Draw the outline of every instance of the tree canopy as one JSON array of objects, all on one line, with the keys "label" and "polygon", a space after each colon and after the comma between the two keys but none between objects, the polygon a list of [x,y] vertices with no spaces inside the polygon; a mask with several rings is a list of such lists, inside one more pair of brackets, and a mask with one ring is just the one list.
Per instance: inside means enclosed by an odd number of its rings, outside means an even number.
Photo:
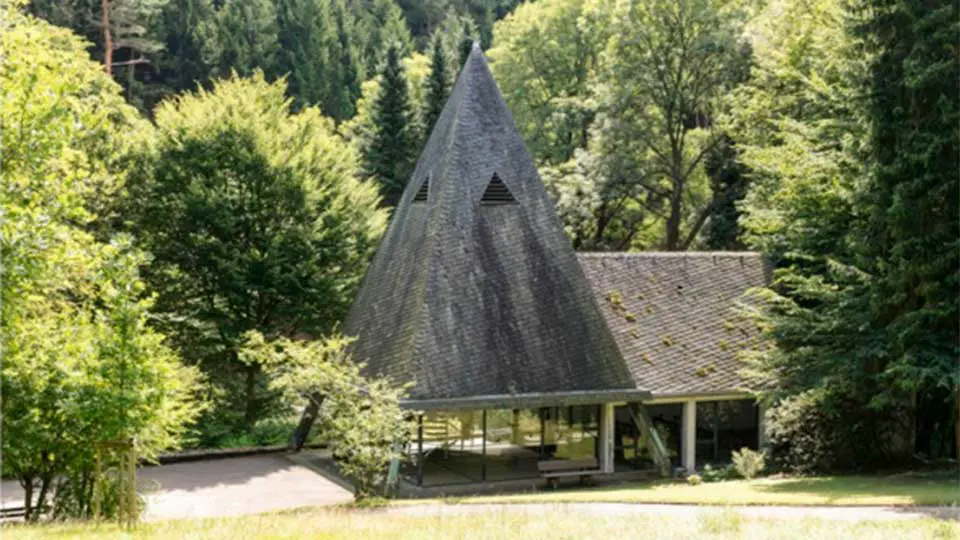
[{"label": "tree canopy", "polygon": [[129,183],[128,211],[130,230],[154,257],[145,278],[158,297],[157,309],[164,315],[164,324],[189,360],[203,366],[223,384],[240,383],[227,373],[244,373],[244,384],[232,387],[226,399],[241,405],[221,410],[244,411],[227,427],[250,426],[270,410],[272,400],[260,392],[263,383],[255,367],[237,362],[237,345],[245,332],[256,329],[269,336],[322,335],[344,315],[369,257],[385,225],[385,214],[378,209],[376,186],[357,180],[358,157],[333,130],[333,123],[312,106],[292,115],[283,83],[268,83],[260,73],[249,79],[236,78],[216,83],[212,89],[185,94],[160,106],[156,112],[157,140]]},{"label": "tree canopy", "polygon": [[[119,88],[85,52],[86,43],[69,32],[22,13],[14,3],[1,6],[4,81],[0,114],[4,152],[0,253],[2,257],[0,334],[3,356],[0,400],[4,473],[15,476],[27,493],[26,518],[37,520],[49,495],[53,497],[53,515],[68,517],[90,516],[96,444],[132,438],[137,457],[152,459],[162,450],[178,447],[199,409],[193,400],[199,378],[195,370],[184,367],[161,335],[148,325],[151,305],[138,274],[146,259],[124,234],[105,240],[115,208],[111,203],[121,190],[129,170],[131,155],[151,130],[124,101]],[[105,468],[116,464],[107,458]]]}]

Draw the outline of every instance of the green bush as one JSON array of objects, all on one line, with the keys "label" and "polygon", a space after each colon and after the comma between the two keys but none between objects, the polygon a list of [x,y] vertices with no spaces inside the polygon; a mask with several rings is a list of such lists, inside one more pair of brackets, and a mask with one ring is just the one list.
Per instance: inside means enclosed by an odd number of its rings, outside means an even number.
[{"label": "green bush", "polygon": [[903,407],[890,403],[880,406],[856,397],[814,389],[783,399],[766,413],[765,424],[775,466],[797,474],[850,471],[869,469],[900,461],[909,453],[911,426]]},{"label": "green bush", "polygon": [[760,451],[755,451],[745,447],[738,451],[734,451],[732,454],[733,467],[739,475],[748,480],[752,479],[764,471],[766,464],[766,456],[764,452]]},{"label": "green bush", "polygon": [[248,431],[225,436],[217,440],[216,448],[237,448],[278,445],[287,444],[297,425],[297,421],[293,419],[266,419],[258,422]]},{"label": "green bush", "polygon": [[738,478],[737,472],[732,465],[728,465],[716,468],[707,463],[700,472],[703,481],[709,483],[730,480]]},{"label": "green bush", "polygon": [[701,476],[696,474],[692,474],[687,477],[686,480],[689,485],[698,485],[702,483],[702,478]]}]

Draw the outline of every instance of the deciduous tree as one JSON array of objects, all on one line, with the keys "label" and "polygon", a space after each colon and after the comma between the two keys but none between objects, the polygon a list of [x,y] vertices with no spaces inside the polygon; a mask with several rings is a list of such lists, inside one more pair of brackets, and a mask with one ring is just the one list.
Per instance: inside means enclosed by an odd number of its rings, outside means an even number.
[{"label": "deciduous tree", "polygon": [[154,258],[146,277],[158,297],[157,307],[164,316],[164,325],[189,360],[204,367],[219,387],[228,389],[214,419],[228,432],[248,428],[276,406],[256,365],[243,364],[236,355],[242,334],[253,329],[270,336],[317,335],[329,331],[344,314],[384,225],[385,215],[377,207],[376,185],[357,180],[358,156],[333,130],[333,123],[312,106],[291,115],[283,82],[268,84],[259,73],[250,79],[235,78],[215,84],[212,91],[201,90],[162,104],[155,115],[159,138],[128,188],[131,229]]}]

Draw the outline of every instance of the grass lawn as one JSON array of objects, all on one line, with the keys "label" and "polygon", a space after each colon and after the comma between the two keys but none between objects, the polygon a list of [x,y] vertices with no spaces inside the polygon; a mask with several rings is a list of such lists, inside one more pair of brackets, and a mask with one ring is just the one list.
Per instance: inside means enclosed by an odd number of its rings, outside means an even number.
[{"label": "grass lawn", "polygon": [[736,480],[692,486],[676,481],[638,483],[588,488],[581,487],[525,493],[441,499],[430,502],[483,503],[571,502],[670,503],[716,505],[787,505],[794,506],[817,505],[856,506],[871,505],[894,506],[927,505],[960,505],[960,483],[948,476],[939,475],[934,477],[900,476],[883,477],[869,476],[841,476],[798,478],[764,478],[752,480]]},{"label": "grass lawn", "polygon": [[666,540],[691,538],[716,539],[747,538],[755,539],[838,538],[887,540],[896,538],[927,539],[951,539],[960,537],[960,523],[928,519],[854,523],[833,521],[748,519],[728,510],[694,519],[675,517],[647,516],[638,522],[637,516],[585,517],[557,511],[538,514],[498,511],[478,515],[448,516],[407,516],[389,515],[373,510],[319,510],[314,509],[232,518],[169,521],[142,524],[126,536],[113,525],[66,525],[10,526],[0,529],[0,536],[22,540],[49,538],[97,539],[122,537],[140,539],[302,538],[363,540],[368,539],[517,539],[582,540],[590,538],[621,538],[652,537]]}]

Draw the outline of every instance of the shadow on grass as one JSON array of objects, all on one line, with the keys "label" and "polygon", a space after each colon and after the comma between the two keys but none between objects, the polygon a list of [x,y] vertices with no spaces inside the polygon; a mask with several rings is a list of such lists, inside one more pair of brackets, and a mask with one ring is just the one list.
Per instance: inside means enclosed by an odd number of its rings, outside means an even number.
[{"label": "shadow on grass", "polygon": [[827,477],[787,478],[769,483],[758,483],[753,486],[758,492],[805,495],[822,498],[825,504],[834,504],[844,500],[855,499],[859,497],[880,497],[903,498],[902,505],[960,505],[960,487],[957,483],[946,480],[917,478],[908,476],[880,477],[850,476],[832,476]]}]

